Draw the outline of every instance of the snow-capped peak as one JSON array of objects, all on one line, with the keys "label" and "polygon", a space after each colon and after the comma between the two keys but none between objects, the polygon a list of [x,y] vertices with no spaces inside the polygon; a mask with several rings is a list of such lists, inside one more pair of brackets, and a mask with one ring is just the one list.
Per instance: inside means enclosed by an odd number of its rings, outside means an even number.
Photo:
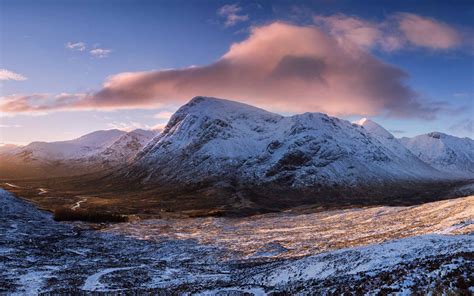
[{"label": "snow-capped peak", "polygon": [[192,116],[198,118],[206,117],[207,118],[215,118],[231,120],[248,119],[275,118],[273,119],[283,118],[281,116],[253,106],[242,103],[229,100],[210,97],[197,96],[192,99],[186,104],[179,108],[176,112],[170,119],[164,130],[164,133],[169,132],[177,123],[187,116]]},{"label": "snow-capped peak", "polygon": [[394,136],[388,131],[380,125],[377,123],[367,118],[363,118],[358,121],[354,122],[354,123],[359,125],[362,126],[373,135],[383,138],[388,139],[394,139]]},{"label": "snow-capped peak", "polygon": [[439,132],[431,132],[426,134],[417,136],[412,138],[404,138],[400,139],[401,143],[417,156],[427,163],[440,170],[451,173],[455,175],[462,175],[470,178],[474,178],[474,140],[467,138],[460,138]]},{"label": "snow-capped peak", "polygon": [[438,172],[418,159],[399,143],[389,132],[369,120],[362,122],[364,128],[346,121],[319,113],[307,113],[286,117],[252,106],[227,100],[203,97],[196,97],[180,108],[171,118],[163,132],[152,140],[140,154],[133,169],[135,175],[150,176],[159,174],[165,178],[192,182],[215,175],[231,175],[254,183],[283,178],[295,186],[304,186],[332,182],[342,184],[354,183],[364,179],[379,180],[422,178],[435,176]]}]

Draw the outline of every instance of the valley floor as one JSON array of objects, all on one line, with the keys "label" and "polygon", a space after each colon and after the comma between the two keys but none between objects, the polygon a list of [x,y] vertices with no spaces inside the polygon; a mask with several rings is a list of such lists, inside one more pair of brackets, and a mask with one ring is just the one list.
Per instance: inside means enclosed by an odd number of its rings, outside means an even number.
[{"label": "valley floor", "polygon": [[474,292],[474,196],[442,201],[407,207],[376,207],[329,211],[305,214],[288,212],[241,218],[160,219],[105,225],[55,222],[49,213],[38,210],[31,204],[17,198],[0,188],[0,294],[36,295],[45,292],[80,292],[133,290],[139,292],[152,291],[166,294],[239,295],[246,292],[258,295],[275,294],[331,295],[346,292],[373,294],[397,293],[401,295],[435,293],[470,294]]}]

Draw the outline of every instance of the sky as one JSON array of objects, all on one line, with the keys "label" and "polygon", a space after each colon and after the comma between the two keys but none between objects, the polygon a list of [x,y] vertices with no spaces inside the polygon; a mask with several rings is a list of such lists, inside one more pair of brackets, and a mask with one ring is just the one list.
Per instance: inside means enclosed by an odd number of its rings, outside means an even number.
[{"label": "sky", "polygon": [[162,128],[176,109],[197,95],[220,97],[243,102],[285,115],[307,112],[321,112],[352,121],[366,116],[381,124],[397,137],[413,136],[433,131],[474,138],[474,6],[471,1],[348,1],[329,0],[309,1],[110,1],[74,0],[50,1],[0,0],[0,143],[26,144],[33,141],[53,141],[71,139],[96,130],[116,128],[127,130],[138,128]]}]

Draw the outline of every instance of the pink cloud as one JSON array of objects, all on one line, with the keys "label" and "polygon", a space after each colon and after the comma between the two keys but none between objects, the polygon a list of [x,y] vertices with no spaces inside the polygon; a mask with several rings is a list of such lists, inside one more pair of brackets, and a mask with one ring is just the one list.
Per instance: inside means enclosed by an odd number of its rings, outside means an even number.
[{"label": "pink cloud", "polygon": [[0,81],[4,80],[23,81],[28,79],[26,77],[22,75],[6,69],[0,69]]},{"label": "pink cloud", "polygon": [[371,47],[375,44],[380,41],[383,36],[378,24],[355,17],[347,16],[343,14],[338,14],[330,16],[322,16],[318,15],[314,16],[314,22],[327,28],[329,33],[337,37],[345,38],[363,47]]},{"label": "pink cloud", "polygon": [[432,118],[441,107],[424,105],[413,90],[404,83],[409,76],[400,69],[379,60],[350,40],[336,38],[314,26],[298,26],[280,22],[276,22],[271,24],[252,28],[250,35],[246,40],[232,45],[227,53],[211,65],[179,69],[122,73],[109,77],[99,91],[87,94],[64,94],[49,98],[29,96],[7,98],[0,105],[0,112],[26,112],[52,110],[141,108],[154,108],[165,105],[184,103],[192,97],[198,95],[212,96],[234,99],[276,111],[293,112],[317,111],[338,115],[368,115],[385,114],[401,117],[416,117]]},{"label": "pink cloud", "polygon": [[425,47],[436,49],[447,49],[459,46],[461,42],[461,37],[459,32],[447,24],[433,19],[419,16],[415,14],[407,13],[402,13],[397,16],[400,29],[404,34],[408,41],[415,45]]},{"label": "pink cloud", "polygon": [[380,22],[368,21],[356,17],[339,14],[328,16],[322,16],[318,15],[314,16],[315,23],[323,27],[328,33],[337,38],[341,38],[354,43],[365,48],[378,47],[386,51],[400,50],[408,45],[423,47],[433,49],[449,49],[457,47],[461,44],[461,33],[452,27],[442,22],[432,19],[409,13],[397,13]]}]

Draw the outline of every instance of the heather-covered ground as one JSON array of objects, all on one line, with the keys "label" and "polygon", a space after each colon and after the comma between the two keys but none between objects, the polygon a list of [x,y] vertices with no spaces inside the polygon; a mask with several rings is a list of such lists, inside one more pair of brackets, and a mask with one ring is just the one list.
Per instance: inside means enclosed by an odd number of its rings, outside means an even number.
[{"label": "heather-covered ground", "polygon": [[74,222],[55,222],[49,213],[40,211],[30,204],[15,197],[6,191],[0,190],[0,293],[37,294],[41,292],[84,291],[158,290],[171,293],[238,294],[247,292],[259,295],[268,293],[337,294],[347,291],[372,294],[393,292],[410,293],[444,292],[467,295],[473,292],[474,214],[474,197],[472,196],[409,207],[377,207],[339,210],[305,214],[288,212],[240,218],[157,219],[115,224],[89,224]]}]

